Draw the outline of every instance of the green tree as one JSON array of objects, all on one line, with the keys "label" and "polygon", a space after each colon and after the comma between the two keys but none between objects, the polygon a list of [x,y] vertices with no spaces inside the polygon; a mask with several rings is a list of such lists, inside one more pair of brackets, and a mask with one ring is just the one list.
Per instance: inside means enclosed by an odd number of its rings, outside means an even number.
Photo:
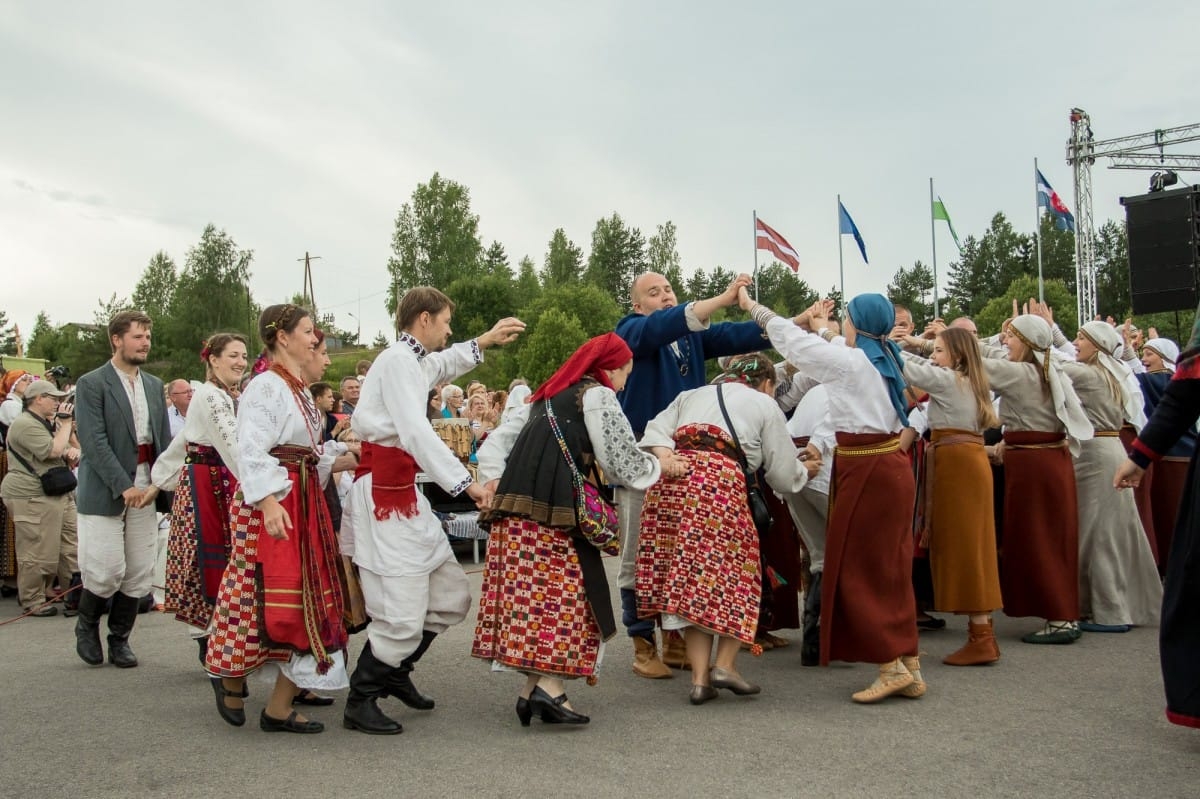
[{"label": "green tree", "polygon": [[16,332],[15,325],[9,323],[6,313],[0,309],[0,353],[16,354]]},{"label": "green tree", "polygon": [[967,237],[958,260],[950,264],[947,295],[967,314],[973,316],[991,299],[1001,295],[1014,280],[1023,275],[1036,274],[1036,255],[1031,243],[1031,237],[1016,231],[1003,213],[995,213],[988,229],[981,238]]},{"label": "green tree", "polygon": [[255,324],[259,312],[253,301],[248,284],[253,251],[241,249],[227,233],[209,223],[204,230],[198,243],[188,250],[184,266],[179,275],[167,318],[156,321],[157,345],[167,349],[158,353],[171,369],[171,377],[203,379],[203,367],[197,356],[202,341],[212,333],[221,331],[242,332],[254,340]]},{"label": "green tree", "polygon": [[829,299],[833,301],[834,307],[832,312],[834,317],[841,318],[845,304],[845,299],[839,288],[835,284],[829,291],[824,299]]},{"label": "green tree", "polygon": [[389,346],[390,343],[381,331],[378,330],[371,344],[371,349],[383,349]]},{"label": "green tree", "polygon": [[525,256],[520,261],[518,275],[516,279],[515,288],[518,307],[524,307],[535,301],[541,292],[542,288],[535,264],[530,256]]},{"label": "green tree", "polygon": [[678,251],[676,227],[672,221],[658,225],[656,233],[647,240],[645,270],[661,274],[665,277],[677,293],[685,289],[682,270],[681,257]]},{"label": "green tree", "polygon": [[[1072,294],[1076,293],[1077,280],[1075,262],[1075,233],[1068,231],[1057,230],[1051,216],[1047,214],[1040,219],[1039,233],[1042,241],[1042,273],[1045,280],[1057,279],[1062,281],[1066,287]],[[1037,258],[1036,250],[1032,253],[1030,273],[1037,276]],[[1036,240],[1030,245],[1036,247]]]},{"label": "green tree", "polygon": [[[1011,283],[1000,296],[992,298],[976,313],[972,315],[980,335],[986,336],[998,333],[1004,320],[1012,317],[1012,305],[1014,298],[1021,307],[1031,298],[1038,298],[1038,288],[1036,276],[1022,275]],[[1063,280],[1044,281],[1045,301],[1054,311],[1055,320],[1068,338],[1074,338],[1078,327],[1076,316],[1076,297],[1068,291]]]},{"label": "green tree", "polygon": [[53,325],[45,311],[40,311],[37,316],[26,349],[28,357],[35,358],[41,358],[56,363],[62,360],[66,348],[62,331]]},{"label": "green tree", "polygon": [[1131,299],[1127,232],[1124,224],[1109,220],[1097,232],[1095,240],[1097,310],[1103,315],[1112,315],[1117,318],[1123,318],[1131,314],[1132,304]]},{"label": "green tree", "polygon": [[392,240],[392,255],[386,264],[392,281],[385,304],[390,314],[395,315],[399,295],[413,286],[429,285],[445,289],[456,279],[483,274],[483,248],[478,232],[478,217],[471,212],[468,188],[435,173],[428,183],[417,185],[410,202],[403,205],[396,219]]},{"label": "green tree", "polygon": [[485,253],[483,259],[483,269],[485,274],[502,277],[510,281],[515,279],[503,245],[498,241],[494,241]]},{"label": "green tree", "polygon": [[[84,323],[74,323],[63,325],[59,330],[63,341],[59,359],[70,371],[75,378],[102,365],[112,357],[112,350],[107,331],[108,323],[116,313],[132,308],[128,300],[113,293],[107,301],[101,300],[90,324]],[[148,370],[157,374],[161,371],[157,338],[153,343]]]},{"label": "green tree", "polygon": [[624,309],[630,307],[629,292],[634,277],[646,270],[645,238],[637,228],[628,227],[617,213],[610,217],[599,220],[593,230],[591,246],[584,280],[601,288],[618,301]]},{"label": "green tree", "polygon": [[909,268],[900,267],[887,287],[887,296],[893,303],[906,306],[911,312],[919,331],[921,326],[928,323],[934,316],[932,298],[934,279],[930,268],[918,260]]},{"label": "green tree", "polygon": [[791,316],[799,314],[819,298],[817,292],[801,279],[788,267],[777,261],[773,261],[768,266],[760,268],[758,277],[759,291],[758,301],[780,314]]},{"label": "green tree", "polygon": [[544,287],[551,288],[574,282],[581,282],[583,271],[583,252],[575,243],[568,239],[563,228],[557,228],[552,235],[545,257],[542,278]]},{"label": "green tree", "polygon": [[500,273],[481,277],[461,278],[451,283],[446,292],[455,303],[452,322],[456,339],[465,340],[473,338],[487,331],[498,319],[517,315],[517,294],[514,282]]},{"label": "green tree", "polygon": [[154,320],[164,320],[170,310],[172,301],[178,282],[177,268],[174,262],[165,251],[159,251],[151,259],[138,282],[131,297],[134,306],[144,311]]},{"label": "green tree", "polygon": [[535,387],[543,382],[589,337],[576,315],[557,308],[550,308],[538,318],[534,330],[528,334],[528,338],[517,359],[521,373]]},{"label": "green tree", "polygon": [[[526,321],[527,325],[536,324],[542,315],[551,310],[559,310],[577,317],[588,338],[612,331],[623,314],[623,310],[611,296],[596,286],[576,283],[545,290],[535,301],[520,309],[518,316]],[[528,341],[530,337],[528,330],[523,340]]]},{"label": "green tree", "polygon": [[680,302],[683,302],[685,297],[687,301],[696,301],[706,299],[710,296],[707,292],[710,284],[710,277],[705,270],[699,269],[690,276],[687,280],[683,291],[681,294],[678,286],[674,286],[677,292],[680,296]]}]

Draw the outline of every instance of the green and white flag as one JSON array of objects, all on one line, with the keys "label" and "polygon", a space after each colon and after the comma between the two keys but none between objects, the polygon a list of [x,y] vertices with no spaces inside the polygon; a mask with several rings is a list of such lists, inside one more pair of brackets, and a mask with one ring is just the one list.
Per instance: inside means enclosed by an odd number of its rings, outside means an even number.
[{"label": "green and white flag", "polygon": [[934,220],[945,220],[957,248],[961,251],[961,245],[947,210],[940,196],[933,202],[932,209],[932,216]]}]

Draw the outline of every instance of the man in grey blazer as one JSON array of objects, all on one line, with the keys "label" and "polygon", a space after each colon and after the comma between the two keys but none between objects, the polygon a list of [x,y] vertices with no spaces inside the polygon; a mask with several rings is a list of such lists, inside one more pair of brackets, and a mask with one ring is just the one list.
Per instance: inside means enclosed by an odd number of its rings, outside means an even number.
[{"label": "man in grey blazer", "polygon": [[150,470],[156,455],[165,451],[171,439],[162,380],[141,371],[150,351],[152,320],[141,311],[123,311],[114,316],[107,327],[114,356],[108,363],[82,376],[76,384],[76,423],[82,458],[79,465],[77,490],[79,558],[83,584],[76,627],[77,653],[89,665],[100,665],[105,659],[99,636],[100,616],[109,597],[109,662],[124,669],[138,664],[128,640],[136,619],[139,599],[149,593],[156,556],[157,532],[154,489],[150,482]]}]

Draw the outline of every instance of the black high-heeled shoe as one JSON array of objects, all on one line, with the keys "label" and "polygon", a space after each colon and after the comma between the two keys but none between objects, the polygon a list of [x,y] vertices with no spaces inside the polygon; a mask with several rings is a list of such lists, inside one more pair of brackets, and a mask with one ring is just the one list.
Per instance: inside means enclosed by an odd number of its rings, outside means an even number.
[{"label": "black high-heeled shoe", "polygon": [[220,677],[210,677],[216,700],[218,712],[222,719],[232,726],[240,727],[244,725],[246,720],[244,708],[229,708],[224,701],[226,697],[243,698],[243,692],[225,690]]},{"label": "black high-heeled shoe", "polygon": [[531,723],[532,715],[530,700],[524,697],[519,697],[516,704],[515,710],[522,727],[529,727]]},{"label": "black high-heeled shoe", "polygon": [[565,707],[567,699],[565,692],[557,697],[552,698],[539,686],[534,689],[529,700],[531,711],[537,714],[544,723],[581,724],[586,724],[590,722],[590,718]]}]

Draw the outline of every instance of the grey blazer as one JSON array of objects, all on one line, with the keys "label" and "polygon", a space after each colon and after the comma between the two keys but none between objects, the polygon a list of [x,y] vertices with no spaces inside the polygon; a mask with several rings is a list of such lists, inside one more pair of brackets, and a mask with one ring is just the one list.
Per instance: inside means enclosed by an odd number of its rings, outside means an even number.
[{"label": "grey blazer", "polygon": [[[117,516],[124,512],[123,492],[133,486],[137,465],[137,442],[132,409],[126,392],[112,363],[108,362],[81,377],[76,384],[75,414],[81,451],[76,500],[79,514]],[[147,400],[153,446],[156,455],[165,451],[171,439],[162,380],[141,369],[140,374]]]}]

